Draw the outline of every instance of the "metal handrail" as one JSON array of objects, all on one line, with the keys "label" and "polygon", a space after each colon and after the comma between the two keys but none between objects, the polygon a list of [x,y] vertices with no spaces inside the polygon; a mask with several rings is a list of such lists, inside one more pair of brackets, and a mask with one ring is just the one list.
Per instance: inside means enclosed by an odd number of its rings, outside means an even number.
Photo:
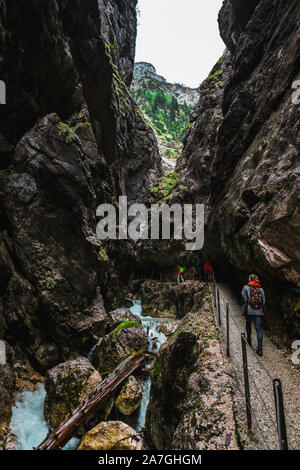
[{"label": "metal handrail", "polygon": [[[288,442],[285,417],[283,393],[280,379],[274,379],[269,370],[265,367],[263,363],[256,355],[247,340],[244,333],[241,333],[241,341],[244,377],[244,385],[246,404],[247,425],[249,429],[252,427],[252,419],[254,415],[254,411],[251,407],[251,400],[249,374],[247,351],[251,350],[251,353],[261,368],[266,374],[273,384],[274,395],[276,416],[276,425],[263,398],[254,380],[252,378],[252,382],[273,425],[277,430],[279,446],[280,450],[288,450]],[[240,328],[230,310],[230,304],[220,295],[220,291],[217,288],[214,274],[213,272],[211,292],[213,300],[213,304],[216,309],[219,327],[221,328],[222,324],[221,313],[221,301],[226,304],[226,353],[227,357],[230,357],[230,323],[229,319],[231,318],[238,331],[241,332]],[[261,432],[257,419],[255,419],[256,424]]]}]

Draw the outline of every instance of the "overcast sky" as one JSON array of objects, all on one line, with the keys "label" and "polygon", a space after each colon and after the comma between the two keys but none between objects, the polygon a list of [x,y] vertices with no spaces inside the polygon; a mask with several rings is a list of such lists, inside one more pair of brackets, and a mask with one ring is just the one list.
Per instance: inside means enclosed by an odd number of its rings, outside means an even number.
[{"label": "overcast sky", "polygon": [[138,5],[140,12],[136,56],[136,62],[144,61],[152,63],[156,67],[158,75],[163,75],[168,81],[183,83],[192,87],[197,87],[208,75],[211,69],[223,53],[225,46],[219,34],[217,19],[219,11],[222,5],[222,0],[138,0]]}]

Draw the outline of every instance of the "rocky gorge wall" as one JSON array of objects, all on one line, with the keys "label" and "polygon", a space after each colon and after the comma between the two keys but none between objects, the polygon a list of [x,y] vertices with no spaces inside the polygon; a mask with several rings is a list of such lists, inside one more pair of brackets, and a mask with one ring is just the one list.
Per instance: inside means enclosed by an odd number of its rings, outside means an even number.
[{"label": "rocky gorge wall", "polygon": [[299,168],[299,105],[293,103],[293,83],[300,78],[300,51],[299,32],[300,6],[298,1],[254,0],[250,2],[224,1],[219,16],[220,32],[228,50],[216,65],[207,80],[202,84],[200,100],[191,118],[191,126],[186,134],[183,153],[178,163],[180,191],[174,200],[206,203],[206,239],[203,255],[212,258],[216,266],[228,266],[228,272],[236,275],[242,284],[250,272],[257,272],[264,282],[268,295],[268,315],[270,323],[283,338],[300,337],[299,299],[300,276],[299,213]]},{"label": "rocky gorge wall", "polygon": [[155,136],[136,107],[129,91],[133,71],[136,31],[136,0],[101,1],[63,0],[49,2],[32,0],[0,2],[0,75],[7,85],[7,104],[0,107],[0,192],[1,196],[0,215],[0,337],[14,347],[16,355],[26,353],[37,369],[43,372],[59,362],[87,352],[94,341],[93,337],[101,334],[104,307],[103,300],[110,305],[121,294],[123,261],[132,248],[129,244],[117,245],[100,243],[95,237],[97,205],[106,202],[116,204],[118,196],[126,193],[130,200],[146,200],[149,187],[160,173],[160,158]]}]

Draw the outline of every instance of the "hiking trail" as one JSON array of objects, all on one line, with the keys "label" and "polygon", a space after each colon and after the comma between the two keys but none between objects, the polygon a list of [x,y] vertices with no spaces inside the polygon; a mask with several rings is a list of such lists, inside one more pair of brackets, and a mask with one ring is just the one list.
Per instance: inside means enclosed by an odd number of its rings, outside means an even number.
[{"label": "hiking trail", "polygon": [[[300,380],[299,371],[285,355],[283,350],[276,348],[265,332],[263,343],[263,358],[259,358],[256,353],[257,339],[256,332],[252,324],[252,337],[253,349],[247,348],[251,401],[251,405],[253,413],[253,427],[256,431],[261,445],[263,449],[278,449],[278,442],[272,378],[279,378],[282,382],[289,449],[300,450],[300,404],[299,400]],[[241,313],[241,307],[238,299],[229,286],[219,282],[216,286],[220,294],[221,322],[221,333],[225,335],[226,321],[226,302],[230,305],[229,327],[230,331],[230,355],[240,383],[243,387],[243,368],[241,346],[241,333],[245,332],[245,320]]]}]

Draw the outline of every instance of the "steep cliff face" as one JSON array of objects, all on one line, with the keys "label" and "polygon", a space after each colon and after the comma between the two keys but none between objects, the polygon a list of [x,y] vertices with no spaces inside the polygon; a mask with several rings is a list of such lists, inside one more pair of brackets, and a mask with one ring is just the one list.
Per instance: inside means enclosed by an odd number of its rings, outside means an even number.
[{"label": "steep cliff face", "polygon": [[49,2],[31,0],[0,2],[0,76],[7,84],[7,105],[0,107],[1,221],[0,232],[0,337],[7,339],[20,353],[25,351],[36,366],[43,371],[63,360],[86,353],[94,342],[94,335],[101,335],[104,310],[103,301],[115,292],[120,292],[121,259],[131,246],[122,246],[122,256],[112,245],[99,243],[96,238],[96,207],[103,202],[114,202],[121,193],[127,193],[131,200],[143,200],[147,197],[149,181],[153,182],[160,171],[160,159],[155,136],[136,107],[128,90],[132,77],[135,47],[136,23],[136,0],[101,1],[65,0]]},{"label": "steep cliff face", "polygon": [[187,174],[191,175],[192,189],[187,195],[197,202],[208,202],[205,254],[213,258],[217,263],[231,266],[243,281],[249,272],[256,272],[263,278],[269,294],[270,321],[285,333],[298,336],[300,332],[299,311],[299,295],[290,290],[284,290],[284,286],[295,288],[300,286],[299,203],[299,122],[300,107],[293,99],[293,83],[300,78],[300,51],[299,32],[300,6],[298,1],[280,1],[263,0],[247,2],[224,1],[219,20],[221,34],[230,52],[230,64],[224,63],[225,88],[217,101],[215,90],[207,90],[206,102],[217,103],[218,126],[213,126],[214,133],[210,133],[213,110],[205,106],[206,116],[201,115],[202,96],[196,112],[199,127],[190,129],[186,137],[181,178]]},{"label": "steep cliff face", "polygon": [[210,191],[210,170],[216,154],[216,147],[217,135],[223,119],[222,108],[225,87],[228,82],[231,71],[231,60],[229,51],[225,51],[223,55],[213,69],[207,78],[200,86],[200,98],[190,118],[190,124],[184,139],[184,148],[180,157],[177,162],[177,169],[180,173],[179,182],[181,189],[179,196],[182,201],[191,201],[195,203],[202,202],[207,202]]}]

